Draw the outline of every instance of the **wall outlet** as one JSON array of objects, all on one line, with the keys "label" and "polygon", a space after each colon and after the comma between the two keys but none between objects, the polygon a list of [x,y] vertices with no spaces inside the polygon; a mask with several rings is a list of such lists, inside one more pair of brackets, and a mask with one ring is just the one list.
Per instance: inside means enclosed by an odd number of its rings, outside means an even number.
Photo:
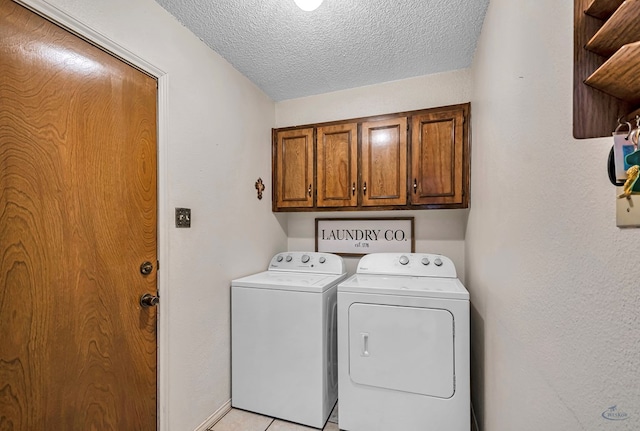
[{"label": "wall outlet", "polygon": [[175,222],[176,228],[190,228],[191,222],[191,208],[175,208]]},{"label": "wall outlet", "polygon": [[616,187],[617,194],[616,197],[616,223],[619,228],[630,228],[634,227],[636,228],[640,227],[640,195],[636,195],[632,194],[629,198],[617,198],[623,191],[623,187]]}]

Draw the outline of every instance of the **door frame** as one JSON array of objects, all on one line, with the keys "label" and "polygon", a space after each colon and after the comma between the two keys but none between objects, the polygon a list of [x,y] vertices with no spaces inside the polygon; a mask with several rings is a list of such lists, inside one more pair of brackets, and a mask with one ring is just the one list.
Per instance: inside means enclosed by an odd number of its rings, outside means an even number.
[{"label": "door frame", "polygon": [[168,108],[169,74],[125,48],[108,37],[69,14],[44,0],[13,0],[13,1],[107,52],[115,57],[157,79],[157,185],[158,189],[157,238],[157,256],[162,265],[157,268],[157,288],[159,296],[163,298],[159,303],[157,327],[157,403],[158,431],[169,431],[168,385],[169,381],[168,364],[169,350],[168,336],[169,298],[167,284],[169,277],[169,254],[168,239],[171,219],[168,200]]}]

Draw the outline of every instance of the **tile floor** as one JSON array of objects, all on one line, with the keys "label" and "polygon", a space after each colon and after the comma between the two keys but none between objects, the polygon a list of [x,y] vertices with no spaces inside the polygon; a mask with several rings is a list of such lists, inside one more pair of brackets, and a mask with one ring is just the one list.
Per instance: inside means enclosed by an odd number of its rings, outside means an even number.
[{"label": "tile floor", "polygon": [[[231,409],[224,417],[209,429],[211,431],[318,431],[317,429],[269,417],[238,409]],[[339,431],[338,424],[338,408],[337,404],[330,416],[328,422],[322,431]]]},{"label": "tile floor", "polygon": [[[238,409],[231,409],[224,417],[209,429],[209,431],[318,431],[317,429],[261,415]],[[336,405],[333,410],[325,426],[322,431],[339,431],[338,424],[338,405]],[[479,431],[472,418],[470,427],[471,431]]]}]

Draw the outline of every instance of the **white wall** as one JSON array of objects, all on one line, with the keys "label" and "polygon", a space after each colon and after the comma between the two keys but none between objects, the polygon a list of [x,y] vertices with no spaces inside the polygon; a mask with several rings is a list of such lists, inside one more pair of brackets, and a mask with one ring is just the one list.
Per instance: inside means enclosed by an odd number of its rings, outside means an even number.
[{"label": "white wall", "polygon": [[[471,95],[471,75],[469,69],[420,77],[284,101],[276,103],[276,127],[283,127],[362,117],[463,103],[469,102]],[[415,252],[430,252],[443,254],[451,258],[456,266],[460,278],[464,281],[464,239],[468,210],[438,210],[422,211],[390,211],[341,212],[289,213],[285,215],[288,224],[289,250],[315,250],[315,218],[340,217],[387,217],[400,216],[415,217]],[[348,272],[354,273],[358,258],[345,258]],[[471,106],[471,114],[473,118],[475,107]]]},{"label": "white wall", "polygon": [[[165,400],[169,419],[163,426],[173,431],[192,430],[229,399],[229,279],[263,269],[272,254],[283,249],[313,249],[314,217],[356,216],[350,213],[272,214],[270,204],[270,127],[288,126],[425,108],[472,101],[472,181],[471,210],[401,212],[416,217],[416,251],[437,251],[451,256],[472,294],[474,402],[486,431],[593,430],[640,430],[640,290],[637,283],[640,231],[615,228],[614,189],[608,183],[604,167],[610,143],[605,139],[578,141],[571,138],[572,3],[547,0],[491,0],[473,69],[423,77],[287,101],[275,105],[252,84],[173,19],[152,0],[48,0],[169,74],[168,207],[185,206],[193,209],[193,227],[189,230],[160,226],[169,232],[169,278],[163,301],[169,301],[169,400]],[[607,422],[600,414],[613,404],[630,416],[625,422]],[[253,184],[259,175],[265,181],[267,198],[257,201]],[[365,212],[357,216],[388,216],[386,212]]]},{"label": "white wall", "polygon": [[[414,217],[414,225],[415,251],[442,254],[452,259],[456,267],[460,279],[464,281],[464,258],[465,254],[464,245],[464,239],[468,210],[435,210],[429,211],[417,210],[409,211],[385,211],[349,212],[335,212],[293,213],[288,215],[288,249],[292,251],[313,251],[315,247],[315,218],[336,218],[403,217]],[[348,274],[355,273],[359,259],[354,257],[344,257]]]},{"label": "white wall", "polygon": [[[230,399],[230,306],[229,283],[232,278],[265,269],[272,254],[287,248],[286,227],[272,212],[269,196],[271,187],[270,132],[274,122],[274,103],[254,85],[208,48],[152,0],[48,0],[52,4],[169,74],[168,155],[167,165],[168,189],[160,191],[168,200],[170,214],[164,214],[169,223],[159,229],[168,230],[169,260],[160,263],[168,266],[169,280],[163,280],[162,302],[168,302],[168,355],[160,364],[168,373],[168,399],[160,399],[164,409],[161,418],[169,418],[162,425],[164,430],[181,431],[193,430]],[[175,229],[172,225],[174,207],[190,207],[192,211],[192,229]],[[266,198],[258,202],[254,184],[259,176],[266,184]]]},{"label": "white wall", "polygon": [[[572,133],[573,2],[552,0],[491,0],[474,63],[472,187],[472,202],[466,234],[467,285],[471,293],[474,402],[485,431],[595,430],[640,430],[640,291],[639,284],[640,230],[619,230],[615,225],[615,189],[608,181],[605,169],[611,139],[573,140]],[[630,416],[626,421],[612,422],[600,416],[608,407],[615,406]]]}]

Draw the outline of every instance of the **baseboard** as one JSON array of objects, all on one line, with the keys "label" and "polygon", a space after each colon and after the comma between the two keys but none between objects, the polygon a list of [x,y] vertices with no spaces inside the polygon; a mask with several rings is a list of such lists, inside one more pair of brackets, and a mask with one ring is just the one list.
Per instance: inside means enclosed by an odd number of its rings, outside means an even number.
[{"label": "baseboard", "polygon": [[231,400],[229,400],[209,417],[200,425],[193,431],[207,431],[211,427],[217,423],[221,418],[231,410]]}]

